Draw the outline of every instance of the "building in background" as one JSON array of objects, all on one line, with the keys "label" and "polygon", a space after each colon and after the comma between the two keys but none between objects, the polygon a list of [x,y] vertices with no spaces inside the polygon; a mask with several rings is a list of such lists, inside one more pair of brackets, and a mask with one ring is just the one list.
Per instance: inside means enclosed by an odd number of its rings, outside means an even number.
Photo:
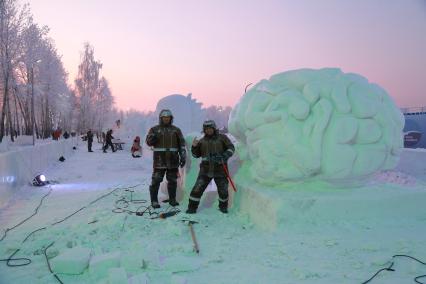
[{"label": "building in background", "polygon": [[400,110],[403,112],[405,118],[404,137],[404,147],[409,148],[426,148],[426,107],[418,107],[414,108],[404,108]]}]

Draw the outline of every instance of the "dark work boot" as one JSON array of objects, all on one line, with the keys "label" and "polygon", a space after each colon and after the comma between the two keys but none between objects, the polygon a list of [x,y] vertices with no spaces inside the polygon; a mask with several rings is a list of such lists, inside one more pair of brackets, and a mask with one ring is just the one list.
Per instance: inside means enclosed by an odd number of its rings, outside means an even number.
[{"label": "dark work boot", "polygon": [[221,212],[225,214],[228,213],[228,208],[227,210],[228,204],[228,200],[224,201],[219,200],[219,209]]},{"label": "dark work boot", "polygon": [[197,210],[199,203],[199,202],[189,199],[188,208],[186,211],[187,214],[195,214]]},{"label": "dark work boot", "polygon": [[[176,187],[174,186],[175,187],[170,187],[168,186],[169,202],[170,205],[174,207],[179,205],[179,204],[176,200]],[[169,185],[171,184],[167,184]]]},{"label": "dark work boot", "polygon": [[154,188],[153,186],[150,186],[149,192],[150,190],[151,206],[154,208],[160,208],[160,206],[158,200],[158,188]]},{"label": "dark work boot", "polygon": [[161,207],[158,202],[154,201],[152,203],[151,201],[151,206],[155,209],[157,209]]},{"label": "dark work boot", "polygon": [[192,208],[188,208],[186,211],[187,214],[196,214],[196,209]]}]

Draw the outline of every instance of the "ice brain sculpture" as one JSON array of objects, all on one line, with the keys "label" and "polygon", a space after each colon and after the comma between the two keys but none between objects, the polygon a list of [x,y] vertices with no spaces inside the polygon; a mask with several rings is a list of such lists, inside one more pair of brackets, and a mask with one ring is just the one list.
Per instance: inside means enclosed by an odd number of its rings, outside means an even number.
[{"label": "ice brain sculpture", "polygon": [[404,121],[403,116],[384,89],[375,84],[369,83],[367,79],[359,75],[351,73],[344,74],[340,69],[327,68],[318,70],[304,69],[285,72],[274,75],[268,80],[262,80],[245,93],[231,113],[229,121],[229,132],[238,139],[240,157],[249,168],[251,176],[259,183],[270,185],[276,185],[286,181],[317,179],[330,181],[361,180],[379,170],[390,169],[396,166],[403,143],[402,132]]}]

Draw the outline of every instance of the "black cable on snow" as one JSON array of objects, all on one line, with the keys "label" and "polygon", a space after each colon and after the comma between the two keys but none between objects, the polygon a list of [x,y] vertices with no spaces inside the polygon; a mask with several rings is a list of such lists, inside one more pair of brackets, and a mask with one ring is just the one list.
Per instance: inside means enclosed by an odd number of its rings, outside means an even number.
[{"label": "black cable on snow", "polygon": [[0,239],[0,241],[3,241],[5,239],[8,232],[18,227],[23,224],[37,214],[39,209],[40,208],[42,204],[44,199],[52,192],[52,188],[50,186],[50,189],[48,193],[42,197],[39,204],[36,208],[33,214],[20,222],[12,227],[13,228],[7,228],[4,232],[3,236]]},{"label": "black cable on snow", "polygon": [[[394,272],[396,270],[392,268],[394,264],[394,261],[392,261],[389,267],[380,269],[370,278],[362,283],[362,284],[366,284],[373,280],[375,277],[383,271],[390,271]],[[409,258],[418,262],[424,265],[426,265],[426,263],[416,258],[409,255],[401,254],[397,254],[399,255],[393,255],[392,258],[394,259],[398,257],[402,257]],[[426,282],[420,282],[419,279],[424,278],[426,278],[426,274],[424,275],[416,276],[414,279],[415,282],[419,284],[426,284]]]}]

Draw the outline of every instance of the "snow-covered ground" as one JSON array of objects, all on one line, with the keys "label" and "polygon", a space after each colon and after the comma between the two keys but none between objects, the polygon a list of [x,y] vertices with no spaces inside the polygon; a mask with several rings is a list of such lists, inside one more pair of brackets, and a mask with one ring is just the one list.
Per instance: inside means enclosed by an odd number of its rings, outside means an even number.
[{"label": "snow-covered ground", "polygon": [[[185,215],[186,197],[179,207],[183,212],[166,219],[150,219],[149,213],[139,216],[117,210],[143,211],[148,204],[140,200],[149,200],[148,188],[151,174],[151,152],[145,150],[143,159],[133,159],[128,150],[104,154],[97,143],[92,154],[87,152],[86,145],[81,144],[75,154],[62,163],[54,165],[45,173],[52,184],[41,188],[26,186],[19,191],[8,205],[0,210],[0,250],[0,259],[6,259],[19,248],[13,258],[29,258],[32,262],[27,266],[7,267],[5,261],[0,261],[0,283],[60,283],[50,272],[43,251],[48,247],[46,254],[54,271],[84,271],[78,275],[56,274],[63,283],[361,283],[369,279],[379,269],[388,267],[393,255],[404,254],[426,261],[426,205],[414,207],[415,204],[426,204],[425,176],[412,176],[406,171],[401,180],[399,171],[392,171],[379,175],[374,182],[360,188],[331,189],[319,191],[310,189],[294,192],[295,196],[332,196],[336,193],[336,200],[365,204],[363,212],[357,212],[353,218],[331,216],[332,208],[328,208],[320,219],[321,212],[304,210],[301,203],[301,217],[281,224],[274,230],[264,230],[252,223],[246,214],[241,213],[235,205],[228,215],[221,214],[216,208],[201,208],[196,215]],[[396,258],[393,271],[383,271],[370,283],[414,283],[413,278],[426,274],[426,266],[408,258]],[[200,249],[199,254],[195,253],[188,224],[182,220],[191,220],[199,222],[193,225]],[[387,210],[392,207],[407,214],[378,214],[375,201]],[[33,214],[37,207],[37,214],[14,229],[5,232]],[[388,195],[395,197],[392,202],[379,202]],[[162,205],[161,211],[171,210],[167,205]],[[23,264],[26,260],[19,260],[10,264]],[[284,195],[292,196],[291,190]],[[245,194],[243,189],[236,194]]]}]

